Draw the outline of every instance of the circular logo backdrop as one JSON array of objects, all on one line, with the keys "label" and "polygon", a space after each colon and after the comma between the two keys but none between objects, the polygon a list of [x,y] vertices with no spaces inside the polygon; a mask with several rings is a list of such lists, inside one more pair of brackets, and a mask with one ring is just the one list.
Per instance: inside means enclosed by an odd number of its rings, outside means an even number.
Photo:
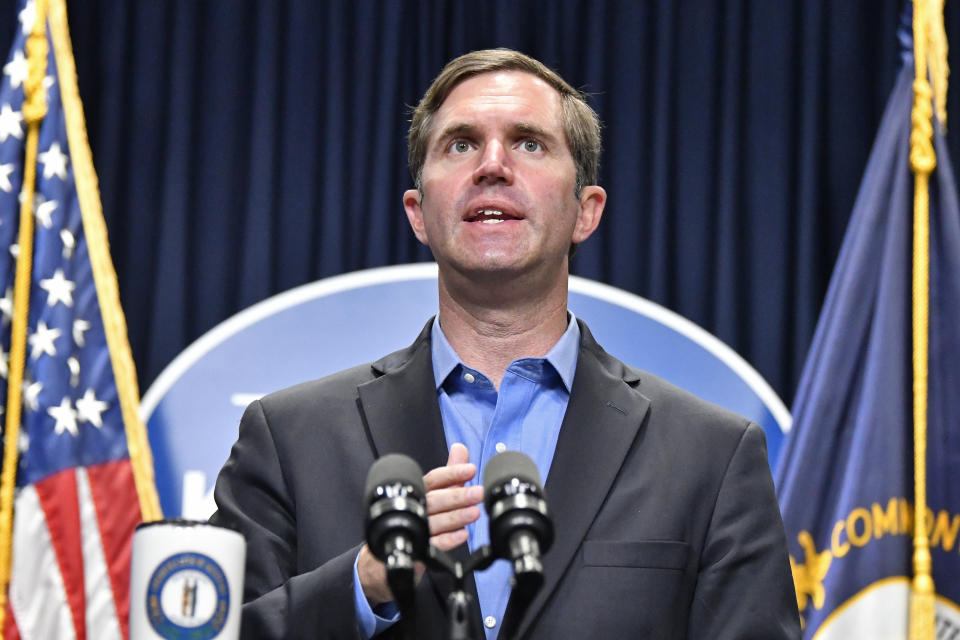
[{"label": "circular logo backdrop", "polygon": [[[213,510],[212,485],[237,436],[239,420],[246,405],[262,395],[302,381],[317,378],[357,364],[371,361],[411,343],[437,308],[437,265],[430,263],[372,269],[321,280],[274,296],[245,310],[212,329],[184,351],[162,373],[143,397],[142,409],[153,451],[158,489],[166,517],[206,518]],[[754,369],[722,342],[682,317],[643,298],[594,281],[571,276],[569,308],[588,324],[596,339],[607,351],[629,364],[654,373],[706,399],[756,421],[765,429],[771,464],[775,461],[791,417],[780,399]]]}]

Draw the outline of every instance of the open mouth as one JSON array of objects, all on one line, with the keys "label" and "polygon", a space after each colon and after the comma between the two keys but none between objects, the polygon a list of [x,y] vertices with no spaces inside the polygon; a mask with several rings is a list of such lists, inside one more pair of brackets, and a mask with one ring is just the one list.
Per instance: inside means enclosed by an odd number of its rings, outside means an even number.
[{"label": "open mouth", "polygon": [[498,224],[510,220],[518,220],[521,218],[497,209],[487,208],[482,208],[475,211],[464,219],[468,222],[476,222],[486,224]]}]

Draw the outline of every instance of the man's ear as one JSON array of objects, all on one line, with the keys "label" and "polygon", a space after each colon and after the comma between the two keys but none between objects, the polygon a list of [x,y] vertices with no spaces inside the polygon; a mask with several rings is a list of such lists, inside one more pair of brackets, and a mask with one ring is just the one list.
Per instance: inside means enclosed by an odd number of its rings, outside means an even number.
[{"label": "man's ear", "polygon": [[578,216],[573,235],[572,242],[578,244],[586,240],[596,229],[601,219],[606,200],[606,191],[601,187],[593,185],[583,187],[581,191]]},{"label": "man's ear", "polygon": [[404,192],[403,197],[403,205],[410,225],[417,239],[424,245],[429,245],[424,227],[420,192],[415,189],[411,189]]}]

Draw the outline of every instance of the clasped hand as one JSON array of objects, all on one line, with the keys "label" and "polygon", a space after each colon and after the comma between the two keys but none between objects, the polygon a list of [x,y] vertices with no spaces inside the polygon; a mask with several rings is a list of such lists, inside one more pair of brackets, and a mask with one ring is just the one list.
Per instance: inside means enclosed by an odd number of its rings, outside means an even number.
[{"label": "clasped hand", "polygon": [[[481,514],[479,505],[483,499],[483,488],[479,486],[463,486],[475,477],[477,470],[475,465],[469,462],[469,454],[466,446],[455,442],[451,447],[447,461],[444,466],[433,469],[424,475],[424,480],[431,544],[446,552],[466,542],[468,538],[466,526],[476,521]],[[365,596],[372,607],[392,601],[393,597],[387,583],[385,565],[377,559],[365,544],[361,549],[357,566],[358,576]],[[421,578],[425,569],[424,565],[418,561],[416,568],[417,581]]]}]

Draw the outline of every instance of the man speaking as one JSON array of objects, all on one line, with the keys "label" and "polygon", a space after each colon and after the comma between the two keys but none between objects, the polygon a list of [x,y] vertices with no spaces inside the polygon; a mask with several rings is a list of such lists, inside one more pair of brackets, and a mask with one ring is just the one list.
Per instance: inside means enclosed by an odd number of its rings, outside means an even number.
[{"label": "man speaking", "polygon": [[[245,410],[238,440],[217,480],[215,523],[240,530],[249,542],[242,625],[244,638],[387,638],[396,636],[398,615],[382,564],[364,544],[364,478],[373,461],[387,453],[404,453],[429,470],[424,477],[431,544],[460,558],[489,541],[479,475],[498,451],[517,450],[531,457],[545,483],[557,535],[543,559],[544,583],[517,627],[519,637],[541,640],[601,638],[712,639],[799,637],[799,622],[784,535],[760,427],[615,359],[596,344],[587,327],[567,310],[569,260],[575,246],[589,237],[600,222],[607,194],[596,184],[601,143],[599,120],[580,93],[540,62],[511,50],[471,52],[448,63],[414,110],[409,135],[409,165],[416,188],[403,193],[403,203],[414,235],[431,249],[439,268],[439,312],[409,347],[373,362],[266,396]],[[487,639],[497,638],[510,592],[510,565],[501,560],[466,583],[476,595]],[[447,630],[444,611],[450,583],[428,571],[415,587],[418,637],[441,640]]]}]

